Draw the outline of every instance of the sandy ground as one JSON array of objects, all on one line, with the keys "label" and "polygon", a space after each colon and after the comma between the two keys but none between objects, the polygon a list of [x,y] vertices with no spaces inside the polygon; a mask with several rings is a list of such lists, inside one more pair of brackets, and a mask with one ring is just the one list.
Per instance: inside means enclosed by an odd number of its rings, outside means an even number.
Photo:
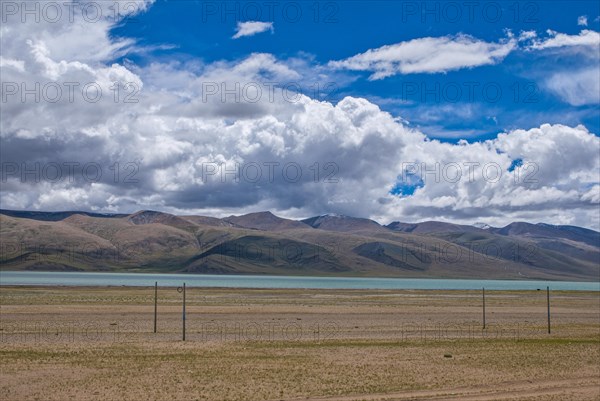
[{"label": "sandy ground", "polygon": [[600,400],[600,293],[552,292],[552,334],[547,333],[545,292],[486,292],[486,330],[482,328],[481,293],[473,291],[260,290],[187,288],[186,342],[182,341],[181,295],[173,288],[159,289],[157,332],[153,334],[154,288],[100,288],[0,287],[0,400],[388,400]]}]

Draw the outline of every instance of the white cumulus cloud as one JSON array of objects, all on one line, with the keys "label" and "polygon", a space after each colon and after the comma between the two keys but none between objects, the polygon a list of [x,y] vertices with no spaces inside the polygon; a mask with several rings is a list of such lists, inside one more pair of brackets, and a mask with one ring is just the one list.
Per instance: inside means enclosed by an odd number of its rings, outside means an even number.
[{"label": "white cumulus cloud", "polygon": [[236,32],[232,38],[237,39],[242,37],[251,36],[264,32],[269,31],[274,32],[273,22],[248,21],[246,22],[238,22],[237,25]]},{"label": "white cumulus cloud", "polygon": [[600,45],[600,33],[592,30],[583,30],[577,35],[571,35],[548,30],[547,32],[550,37],[533,41],[529,48],[535,50],[566,47],[579,46],[591,47],[593,51],[597,52]]},{"label": "white cumulus cloud", "polygon": [[426,73],[436,73],[493,64],[502,60],[516,47],[516,41],[511,38],[498,43],[492,43],[483,41],[468,35],[459,34],[455,36],[433,37],[420,38],[368,50],[343,60],[329,62],[329,65],[334,68],[373,72],[369,79],[374,80],[385,78],[397,74]]}]

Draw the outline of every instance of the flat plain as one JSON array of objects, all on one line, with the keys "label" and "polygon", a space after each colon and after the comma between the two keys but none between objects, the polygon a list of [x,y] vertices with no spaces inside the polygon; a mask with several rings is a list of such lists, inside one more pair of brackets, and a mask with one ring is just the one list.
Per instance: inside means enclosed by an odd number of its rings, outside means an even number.
[{"label": "flat plain", "polygon": [[174,288],[158,288],[157,333],[154,333],[154,288],[129,287],[0,287],[0,400],[394,400],[599,400],[600,392],[600,292],[551,292],[551,334],[547,334],[546,291],[486,291],[486,329],[482,327],[482,299],[479,291],[266,290],[186,288],[186,342],[182,341],[182,294]]}]

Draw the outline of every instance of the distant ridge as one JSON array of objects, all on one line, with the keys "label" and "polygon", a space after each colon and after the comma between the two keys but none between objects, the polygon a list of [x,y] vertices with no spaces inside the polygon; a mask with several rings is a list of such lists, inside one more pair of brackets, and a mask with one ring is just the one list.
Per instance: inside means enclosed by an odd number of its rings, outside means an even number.
[{"label": "distant ridge", "polygon": [[232,216],[222,219],[222,220],[230,223],[236,226],[253,229],[270,231],[268,230],[283,230],[309,228],[309,226],[299,221],[281,218],[268,211],[252,213],[240,216]]},{"label": "distant ridge", "polygon": [[350,232],[362,230],[379,230],[383,228],[380,224],[372,220],[364,218],[359,218],[333,214],[324,214],[326,215],[317,216],[302,220],[302,222],[314,228],[342,232]]},{"label": "distant ridge", "polygon": [[576,226],[562,225],[553,225],[542,223],[534,224],[523,222],[514,222],[504,227],[490,230],[501,235],[506,235],[530,237],[562,238],[585,243],[594,246],[600,246],[600,232]]},{"label": "distant ridge", "polygon": [[27,211],[0,209],[0,215],[44,221],[60,221],[74,215],[81,215],[99,218],[122,218],[127,217],[135,224],[159,223],[164,220],[187,221],[195,224],[234,227],[232,226],[265,230],[278,229],[305,228],[310,227],[336,231],[350,231],[358,229],[368,229],[387,228],[394,231],[413,233],[476,231],[492,232],[499,235],[538,236],[555,236],[585,242],[595,246],[600,246],[600,232],[581,227],[568,225],[555,225],[544,223],[513,222],[503,227],[492,227],[483,223],[476,223],[472,225],[466,225],[434,221],[427,221],[416,223],[407,223],[396,221],[384,226],[371,219],[333,214],[326,214],[299,220],[281,218],[268,211],[256,212],[238,216],[234,215],[220,219],[214,217],[194,215],[185,215],[179,216],[163,212],[148,210],[142,210],[131,214],[115,213],[100,213],[80,211],[60,211],[56,212],[40,211]]},{"label": "distant ridge", "polygon": [[60,221],[74,215],[83,215],[91,217],[106,218],[119,218],[128,216],[128,214],[95,213],[91,212],[71,211],[48,212],[42,211],[18,211],[14,210],[0,209],[0,215],[5,215],[13,217],[30,219],[44,221]]},{"label": "distant ridge", "polygon": [[433,221],[429,221],[413,224],[397,222],[389,223],[386,227],[396,231],[416,233],[424,233],[447,232],[474,232],[481,231],[482,229],[474,226],[462,225]]}]

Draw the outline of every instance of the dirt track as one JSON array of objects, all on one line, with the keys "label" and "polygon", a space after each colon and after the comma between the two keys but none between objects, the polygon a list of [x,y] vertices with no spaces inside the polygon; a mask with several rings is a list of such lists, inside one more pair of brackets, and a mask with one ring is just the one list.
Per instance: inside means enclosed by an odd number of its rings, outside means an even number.
[{"label": "dirt track", "polygon": [[354,395],[338,397],[290,399],[287,401],[298,401],[302,400],[315,401],[355,401],[359,400],[370,401],[434,400],[439,401],[453,400],[476,401],[546,399],[550,397],[556,397],[561,400],[595,400],[600,399],[600,378],[595,376],[577,379],[542,381],[533,382],[529,380],[520,382],[507,382],[492,386],[482,386],[478,387],[437,390],[412,391],[380,394],[370,394]]}]

